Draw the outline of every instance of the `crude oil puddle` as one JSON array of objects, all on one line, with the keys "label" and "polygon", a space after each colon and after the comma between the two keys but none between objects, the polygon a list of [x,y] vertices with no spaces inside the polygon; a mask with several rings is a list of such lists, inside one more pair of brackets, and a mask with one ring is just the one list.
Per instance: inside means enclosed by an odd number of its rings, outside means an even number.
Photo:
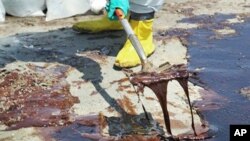
[{"label": "crude oil puddle", "polygon": [[160,131],[163,135],[165,131],[161,130],[161,131],[154,128],[155,127],[160,128],[150,123],[149,123],[144,114],[137,115],[133,116],[127,116],[126,118],[112,117],[105,117],[101,114],[97,115],[77,117],[75,121],[71,124],[66,126],[57,127],[53,127],[41,128],[37,130],[41,133],[45,140],[49,140],[54,139],[62,141],[91,141],[95,140],[112,141],[116,140],[117,141],[129,141],[133,140],[140,141],[160,141],[162,137],[158,135]]},{"label": "crude oil puddle", "polygon": [[164,135],[164,131],[163,130],[159,125],[158,123],[154,122],[152,117],[150,113],[147,113],[148,117],[146,118],[145,114],[143,113],[139,115],[126,115],[126,116],[121,118],[119,117],[110,117],[106,118],[107,123],[109,128],[109,132],[111,136],[117,136],[138,135],[142,135],[146,137],[162,135]]},{"label": "crude oil puddle", "polygon": [[[133,85],[137,86],[138,92],[143,93],[144,89],[145,86],[150,88],[155,94],[159,101],[163,112],[165,123],[168,135],[170,135],[176,140],[181,140],[185,139],[189,140],[198,139],[203,139],[207,138],[212,137],[212,136],[203,132],[200,133],[202,134],[197,134],[196,130],[195,129],[194,121],[193,112],[190,100],[188,88],[188,82],[189,74],[185,65],[181,64],[179,65],[174,65],[166,69],[159,72],[146,72],[132,73],[130,76],[130,80]],[[190,110],[191,116],[191,126],[193,130],[193,134],[184,135],[180,135],[176,137],[175,138],[172,134],[170,123],[171,123],[168,110],[167,103],[168,103],[167,98],[167,86],[169,81],[171,81],[172,80],[177,80],[183,89],[186,95],[188,102]],[[205,124],[203,128],[207,128],[205,126]]]},{"label": "crude oil puddle", "polygon": [[[28,63],[14,63],[9,65],[10,68],[4,68],[0,70],[0,103],[1,101],[0,110],[0,122],[8,126],[7,130],[18,129],[24,127],[32,127],[57,126],[66,125],[69,123],[71,123],[70,118],[71,115],[69,110],[75,103],[79,103],[79,99],[71,95],[70,90],[70,86],[66,80],[67,74],[71,68],[70,66],[55,64],[50,64],[36,65]],[[12,68],[14,65],[14,69]]]},{"label": "crude oil puddle", "polygon": [[[75,103],[79,103],[79,99],[71,95],[70,90],[70,86],[66,79],[69,73],[73,68],[69,66],[55,63],[36,63],[14,62],[16,63],[9,64],[4,68],[0,69],[0,123],[7,126],[6,130],[14,130],[27,127],[38,127],[36,128],[46,140],[56,139],[57,140],[68,141],[72,140],[76,141],[105,140],[113,140],[117,139],[122,140],[138,139],[147,141],[148,140],[160,140],[160,135],[164,135],[164,132],[158,123],[150,122],[146,119],[145,114],[135,115],[131,115],[127,113],[121,117],[104,117],[103,115],[83,116],[78,116],[71,112],[71,108]],[[108,127],[106,135],[103,136],[104,128]],[[150,121],[154,121],[152,117],[149,113]]]},{"label": "crude oil puddle", "polygon": [[[21,128],[35,126],[39,131],[41,128],[41,134],[45,134],[43,137],[50,139],[69,141],[73,140],[77,141],[88,140],[96,140],[104,137],[100,135],[101,128],[96,118],[90,119],[87,117],[79,117],[70,114],[70,108],[76,103],[78,103],[78,99],[70,94],[69,89],[69,85],[64,78],[72,66],[84,74],[83,78],[85,81],[92,82],[98,91],[103,88],[98,83],[102,80],[101,67],[95,60],[100,60],[105,59],[105,55],[112,55],[117,54],[121,40],[124,33],[113,33],[120,39],[116,40],[104,37],[111,35],[109,33],[101,34],[102,38],[93,40],[87,39],[97,35],[77,35],[73,34],[68,30],[60,30],[46,33],[34,33],[22,34],[6,38],[0,38],[0,66],[3,67],[7,64],[12,63],[17,60],[26,61],[51,63],[58,62],[66,65],[53,66],[27,65],[23,68],[31,69],[28,72],[18,69],[10,71],[1,70],[1,78],[6,78],[6,82],[10,85],[1,84],[7,88],[2,87],[1,92],[5,92],[3,96],[4,104],[5,109],[1,109],[0,121],[9,127],[7,130],[12,130]],[[116,136],[120,136],[119,140],[141,140],[145,141],[150,140],[157,141],[161,138],[157,135],[163,134],[162,127],[155,123],[148,123],[144,114],[134,116],[134,115],[125,114],[127,118],[104,117],[110,127],[108,133]],[[112,103],[113,101],[105,91],[102,91],[103,98],[112,105],[119,105],[119,103]],[[83,56],[78,56],[75,54],[83,52]],[[94,56],[87,51],[95,51]],[[5,89],[11,89],[11,91],[5,91]],[[89,122],[95,122],[95,124],[89,124]],[[105,45],[102,43],[105,39]],[[17,87],[12,86],[20,86],[23,88]],[[119,111],[119,107],[115,110]],[[108,138],[107,140],[113,140]],[[19,91],[21,92],[19,96]]]},{"label": "crude oil puddle", "polygon": [[102,120],[101,115],[90,115],[92,116],[87,116],[81,117],[77,119],[71,124],[64,126],[56,127],[52,127],[40,128],[38,129],[45,140],[50,140],[54,139],[62,141],[90,141],[94,138],[99,138],[101,137],[100,130],[102,127],[101,121]]},{"label": "crude oil puddle", "polygon": [[[230,101],[218,110],[210,110],[202,111],[202,113],[206,119],[209,123],[218,127],[219,131],[216,137],[212,139],[209,139],[209,141],[224,141],[229,140],[229,124],[250,124],[250,101],[245,97],[239,94],[240,89],[244,87],[248,87],[250,84],[250,40],[249,41],[250,33],[250,21],[248,20],[244,23],[237,24],[233,25],[227,25],[223,24],[226,18],[235,17],[231,15],[218,15],[213,17],[207,16],[197,17],[193,19],[187,19],[188,22],[197,23],[201,22],[205,25],[198,29],[191,30],[187,40],[191,43],[188,47],[188,53],[191,57],[189,61],[189,65],[191,69],[204,68],[201,72],[198,73],[198,77],[206,86]],[[223,26],[228,26],[236,30],[236,34],[228,36],[225,35],[218,39],[214,38],[215,34],[212,29],[219,29],[225,27]],[[206,21],[208,24],[206,27]]]}]

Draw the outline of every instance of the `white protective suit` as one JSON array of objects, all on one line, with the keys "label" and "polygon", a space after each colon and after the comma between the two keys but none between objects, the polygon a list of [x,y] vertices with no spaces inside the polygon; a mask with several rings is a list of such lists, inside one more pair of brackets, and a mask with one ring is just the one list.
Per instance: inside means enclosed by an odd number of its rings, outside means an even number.
[{"label": "white protective suit", "polygon": [[156,11],[160,9],[164,2],[164,0],[129,0],[130,4],[130,11],[137,13],[150,13]]},{"label": "white protective suit", "polygon": [[[132,12],[139,13],[149,13],[155,11],[156,11],[163,5],[164,1],[165,0],[129,0],[130,4],[130,9]],[[91,11],[96,12],[94,13],[98,13],[105,7],[106,3],[106,0],[89,0],[90,2],[90,7]]]},{"label": "white protective suit", "polygon": [[85,13],[89,10],[90,10],[89,0],[46,0],[47,12],[46,17],[46,21],[48,21],[52,20],[65,18],[80,14],[84,14]]},{"label": "white protective suit", "polygon": [[[44,15],[43,10],[47,7],[46,21],[64,18],[72,16],[79,14],[83,14],[90,10],[95,13],[98,13],[105,8],[107,1],[108,0],[2,0],[4,7],[0,5],[1,10],[0,13],[1,14],[0,21],[4,21],[4,18],[5,12],[11,15],[20,17],[33,16],[42,16]],[[160,8],[164,1],[165,0],[129,0],[130,4],[130,11],[134,12],[135,13],[150,13],[156,11]]]}]

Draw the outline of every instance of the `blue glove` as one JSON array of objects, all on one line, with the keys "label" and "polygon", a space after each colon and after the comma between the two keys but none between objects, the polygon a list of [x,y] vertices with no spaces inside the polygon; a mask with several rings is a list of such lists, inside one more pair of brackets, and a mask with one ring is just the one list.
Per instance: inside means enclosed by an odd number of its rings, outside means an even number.
[{"label": "blue glove", "polygon": [[129,1],[127,0],[109,0],[109,1],[106,6],[106,10],[108,14],[108,18],[111,20],[118,20],[118,19],[115,13],[116,8],[118,8],[122,10],[125,17],[127,15],[129,8]]}]

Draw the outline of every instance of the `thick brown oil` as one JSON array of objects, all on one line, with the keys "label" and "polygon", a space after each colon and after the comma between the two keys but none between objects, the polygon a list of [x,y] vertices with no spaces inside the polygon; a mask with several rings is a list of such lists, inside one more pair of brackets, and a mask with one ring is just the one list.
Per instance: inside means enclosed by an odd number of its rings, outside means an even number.
[{"label": "thick brown oil", "polygon": [[74,104],[79,102],[78,98],[71,95],[70,90],[70,86],[65,79],[67,71],[71,68],[68,66],[60,66],[60,65],[47,69],[46,66],[42,67],[36,66],[29,64],[27,67],[37,72],[31,71],[26,71],[22,72],[19,70],[10,71],[4,70],[6,71],[1,70],[0,95],[0,100],[2,105],[0,108],[0,121],[11,129],[19,129],[17,128],[36,126],[36,127],[53,126],[58,126],[67,124],[71,122],[69,111]]},{"label": "thick brown oil", "polygon": [[154,92],[160,103],[163,113],[166,127],[168,134],[172,135],[171,127],[170,125],[170,121],[167,104],[167,86],[169,81],[173,80],[177,80],[184,90],[185,93],[187,97],[191,112],[192,128],[194,132],[194,135],[196,135],[194,124],[194,121],[192,109],[189,96],[188,87],[188,72],[185,66],[185,65],[180,64],[182,65],[175,65],[168,69],[158,73],[159,72],[144,72],[136,73],[131,75],[131,83],[136,86],[138,86],[138,90],[142,92],[145,86],[150,88]]}]

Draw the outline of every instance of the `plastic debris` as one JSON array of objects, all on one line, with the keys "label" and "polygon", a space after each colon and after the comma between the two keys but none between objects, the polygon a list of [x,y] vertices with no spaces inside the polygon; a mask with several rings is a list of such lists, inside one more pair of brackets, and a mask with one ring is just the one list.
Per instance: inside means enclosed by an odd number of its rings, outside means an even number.
[{"label": "plastic debris", "polygon": [[52,20],[65,18],[80,14],[84,14],[85,13],[89,10],[90,10],[89,0],[46,0],[47,10],[46,21],[48,21]]},{"label": "plastic debris", "polygon": [[2,0],[3,5],[7,13],[13,16],[21,17],[34,16],[44,16],[43,10],[46,8],[45,4],[45,0]]}]

